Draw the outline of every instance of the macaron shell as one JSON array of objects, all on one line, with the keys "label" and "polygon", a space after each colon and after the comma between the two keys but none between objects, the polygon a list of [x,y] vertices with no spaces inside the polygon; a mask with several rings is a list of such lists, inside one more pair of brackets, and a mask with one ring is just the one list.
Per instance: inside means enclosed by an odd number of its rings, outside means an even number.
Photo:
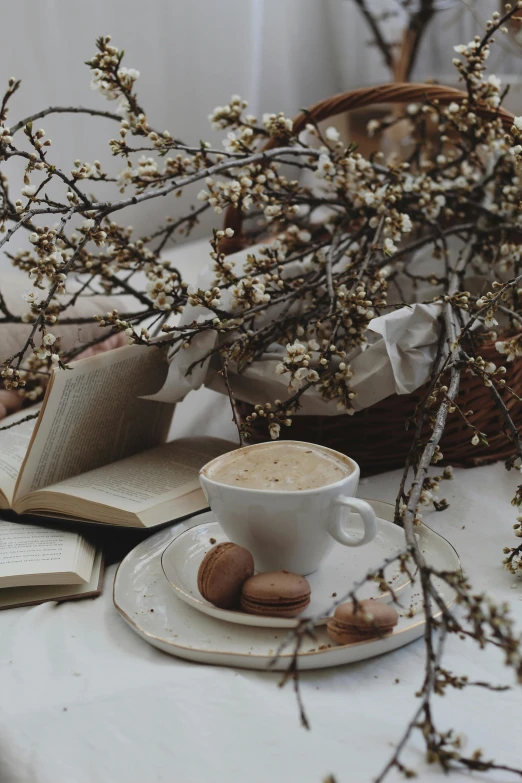
[{"label": "macaron shell", "polygon": [[231,542],[225,542],[215,546],[207,552],[200,564],[198,571],[197,580],[198,588],[201,594],[205,592],[209,577],[215,567],[217,561],[223,557],[224,552],[234,546]]},{"label": "macaron shell", "polygon": [[310,601],[311,588],[306,579],[302,576],[283,571],[281,572],[269,572],[255,575],[246,581],[243,586],[241,600],[241,608],[248,613],[276,617],[294,617],[304,610]]},{"label": "macaron shell", "polygon": [[306,579],[302,576],[284,571],[279,572],[269,572],[257,574],[248,580],[243,587],[243,594],[250,598],[261,601],[276,602],[283,600],[301,600],[305,597],[309,597],[311,592],[310,586]]},{"label": "macaron shell", "polygon": [[243,584],[254,572],[254,562],[252,556],[247,550],[232,542],[223,542],[212,549],[206,554],[201,563],[198,572],[198,588],[202,596],[211,603],[220,608],[226,609],[238,606]]},{"label": "macaron shell", "polygon": [[343,625],[347,627],[361,629],[369,629],[387,627],[392,627],[397,624],[399,616],[395,608],[391,605],[380,602],[373,599],[366,599],[355,604],[351,602],[345,603],[337,607],[334,613],[334,617],[338,624]]},{"label": "macaron shell", "polygon": [[327,622],[327,631],[330,638],[338,644],[348,644],[381,637],[390,633],[398,622],[399,616],[394,607],[375,600],[368,599],[360,601],[355,605],[351,602],[340,605],[335,611],[334,616]]},{"label": "macaron shell", "polygon": [[249,600],[242,596],[241,599],[241,609],[250,614],[277,617],[295,617],[306,608],[310,602],[310,597],[306,598],[299,602],[295,602],[292,604],[258,603],[251,599]]},{"label": "macaron shell", "polygon": [[343,626],[339,624],[332,618],[327,624],[327,632],[329,637],[338,644],[349,644],[367,641],[374,639],[381,638],[393,632],[394,626],[383,627],[378,629],[374,628],[363,631],[354,627]]}]

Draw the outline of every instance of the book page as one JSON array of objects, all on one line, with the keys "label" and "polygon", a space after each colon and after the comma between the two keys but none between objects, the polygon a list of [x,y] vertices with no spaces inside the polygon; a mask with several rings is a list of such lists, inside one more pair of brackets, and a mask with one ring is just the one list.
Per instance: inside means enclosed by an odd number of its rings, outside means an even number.
[{"label": "book page", "polygon": [[60,579],[55,576],[66,572],[74,574],[67,582],[71,584],[86,582],[80,575],[74,576],[79,562],[90,557],[89,578],[94,556],[94,547],[77,534],[68,531],[0,520],[0,587],[59,583]]},{"label": "book page", "polygon": [[[211,459],[234,448],[234,444],[220,439],[203,438],[182,438],[135,455],[126,459],[69,479],[48,487],[45,491],[70,495],[77,499],[104,504],[113,508],[136,513],[168,500],[173,500],[200,488],[199,470]],[[172,506],[172,519],[176,516],[175,504]]]},{"label": "book page", "polygon": [[166,356],[164,350],[134,345],[107,352],[73,363],[70,370],[54,370],[32,441],[15,490],[15,496],[19,498],[30,492],[107,464],[156,445],[165,441],[174,405],[139,399],[160,389],[167,372]]},{"label": "book page", "polygon": [[21,606],[26,606],[38,604],[48,601],[61,601],[78,599],[97,596],[101,593],[103,574],[103,556],[101,550],[98,550],[95,557],[90,580],[87,582],[75,585],[46,585],[23,587],[9,587],[0,589],[0,610]]},{"label": "book page", "polygon": [[14,491],[21,467],[27,452],[28,446],[36,424],[36,418],[24,421],[28,416],[32,416],[40,410],[40,406],[35,406],[15,413],[0,420],[0,489],[5,496],[10,507],[12,503]]}]

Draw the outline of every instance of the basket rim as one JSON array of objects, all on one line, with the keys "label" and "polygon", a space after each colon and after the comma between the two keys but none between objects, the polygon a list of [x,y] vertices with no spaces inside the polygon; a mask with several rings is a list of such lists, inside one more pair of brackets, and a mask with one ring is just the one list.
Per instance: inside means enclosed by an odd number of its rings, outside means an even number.
[{"label": "basket rim", "polygon": [[[330,96],[301,111],[293,120],[293,130],[299,134],[311,120],[319,122],[362,107],[384,103],[412,103],[425,100],[445,105],[453,102],[460,103],[468,99],[468,93],[458,89],[444,85],[428,83],[393,82],[357,88]],[[231,204],[225,211],[224,220],[224,229],[231,228],[234,232],[233,238],[227,241],[223,240],[220,248],[226,255],[241,249],[243,213]],[[483,105],[479,105],[473,108],[479,114],[487,118],[500,119],[505,131],[509,131],[515,119],[512,113],[501,107],[496,109]],[[280,140],[275,137],[268,141],[263,150],[273,149],[280,145]]]}]

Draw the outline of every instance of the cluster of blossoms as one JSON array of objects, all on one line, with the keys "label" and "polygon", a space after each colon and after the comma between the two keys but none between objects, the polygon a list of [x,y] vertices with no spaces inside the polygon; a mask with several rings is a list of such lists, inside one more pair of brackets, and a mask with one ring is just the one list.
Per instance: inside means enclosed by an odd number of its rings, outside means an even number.
[{"label": "cluster of blossoms", "polygon": [[516,358],[522,356],[522,333],[508,339],[500,340],[495,343],[495,347],[500,354],[505,354],[507,362],[512,362]]},{"label": "cluster of blossoms", "polygon": [[97,90],[107,99],[112,101],[119,99],[125,101],[125,94],[132,91],[134,84],[141,74],[135,69],[121,66],[123,53],[110,43],[112,37],[106,36],[98,40],[100,51],[96,53],[89,63],[91,67],[91,86],[93,90]]},{"label": "cluster of blossoms", "polygon": [[311,340],[305,345],[296,340],[295,342],[286,346],[286,355],[283,360],[276,367],[275,372],[278,374],[288,374],[290,377],[289,384],[289,388],[296,390],[300,389],[305,381],[313,383],[319,380],[319,375],[315,367],[319,362],[328,360],[324,360],[318,359],[314,362],[313,357],[319,350],[320,347],[316,340]]},{"label": "cluster of blossoms", "polygon": [[5,126],[0,126],[0,146],[7,147],[11,144],[13,140],[11,134],[10,136],[10,131],[9,127]]}]

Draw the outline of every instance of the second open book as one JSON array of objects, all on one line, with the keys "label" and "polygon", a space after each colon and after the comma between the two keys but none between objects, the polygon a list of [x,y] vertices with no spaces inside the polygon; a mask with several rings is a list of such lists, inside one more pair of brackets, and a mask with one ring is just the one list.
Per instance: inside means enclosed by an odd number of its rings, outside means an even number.
[{"label": "second open book", "polygon": [[162,386],[167,370],[166,355],[161,349],[136,346],[129,346],[76,362],[67,370],[54,370],[37,418],[22,422],[33,410],[24,410],[3,420],[0,431],[0,508],[10,508],[20,514],[32,514],[138,527],[152,527],[203,509],[207,505],[199,483],[199,469],[210,459],[235,447],[231,442],[207,437],[185,438],[166,443],[174,405],[146,399]]}]

